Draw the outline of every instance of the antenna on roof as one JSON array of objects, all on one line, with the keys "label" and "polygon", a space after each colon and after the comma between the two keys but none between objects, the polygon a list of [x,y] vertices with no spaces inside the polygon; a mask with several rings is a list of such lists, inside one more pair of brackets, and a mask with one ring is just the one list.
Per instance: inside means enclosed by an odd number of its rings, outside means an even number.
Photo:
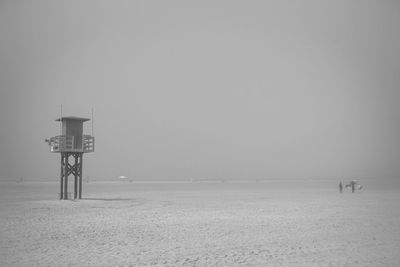
[{"label": "antenna on roof", "polygon": [[91,135],[94,136],[94,110],[92,106],[91,110],[91,114],[92,120],[91,118],[92,126],[92,131]]},{"label": "antenna on roof", "polygon": [[62,134],[62,114],[63,112],[62,107],[62,103],[60,106],[60,137]]}]

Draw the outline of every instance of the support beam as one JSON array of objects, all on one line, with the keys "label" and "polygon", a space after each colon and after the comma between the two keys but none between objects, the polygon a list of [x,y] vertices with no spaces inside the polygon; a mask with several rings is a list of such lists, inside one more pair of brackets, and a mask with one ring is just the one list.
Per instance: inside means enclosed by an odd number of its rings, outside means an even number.
[{"label": "support beam", "polygon": [[75,159],[74,166],[72,168],[73,171],[72,171],[74,175],[74,199],[77,199],[78,195],[78,174],[76,170],[78,165],[78,155],[76,154],[74,154],[74,161]]},{"label": "support beam", "polygon": [[64,200],[67,200],[68,198],[68,177],[69,175],[68,171],[69,154],[67,153],[63,153],[64,155],[64,162],[63,166],[64,176]]},{"label": "support beam", "polygon": [[82,181],[83,175],[82,175],[83,159],[83,155],[84,154],[80,153],[80,157],[79,172],[79,199],[83,198],[82,197]]},{"label": "support beam", "polygon": [[[61,163],[60,186],[60,199],[68,199],[68,177],[73,174],[74,178],[74,199],[82,199],[82,165],[83,153],[70,153],[64,152],[66,153],[61,153]],[[72,156],[71,163],[69,160]]]},{"label": "support beam", "polygon": [[68,176],[65,176],[64,179],[64,200],[67,200],[68,198]]},{"label": "support beam", "polygon": [[64,199],[63,198],[63,190],[64,174],[63,169],[64,155],[65,154],[61,153],[61,161],[60,178],[60,200]]}]

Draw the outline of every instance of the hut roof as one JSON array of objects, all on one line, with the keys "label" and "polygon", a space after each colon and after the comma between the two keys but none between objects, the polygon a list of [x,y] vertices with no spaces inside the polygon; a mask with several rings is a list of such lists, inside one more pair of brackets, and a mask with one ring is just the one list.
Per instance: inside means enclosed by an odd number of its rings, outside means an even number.
[{"label": "hut roof", "polygon": [[84,121],[88,121],[91,119],[87,118],[72,116],[67,116],[65,117],[57,118],[56,121],[61,121],[72,120],[86,122]]}]

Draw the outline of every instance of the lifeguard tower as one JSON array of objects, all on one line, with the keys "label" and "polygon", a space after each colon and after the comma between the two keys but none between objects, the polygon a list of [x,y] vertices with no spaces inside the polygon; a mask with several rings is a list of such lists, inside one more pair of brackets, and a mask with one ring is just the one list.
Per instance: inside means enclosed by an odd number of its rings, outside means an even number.
[{"label": "lifeguard tower", "polygon": [[61,164],[60,187],[60,199],[68,199],[68,178],[71,173],[74,177],[74,199],[82,199],[82,168],[83,154],[85,153],[94,152],[94,137],[83,133],[83,123],[91,119],[70,116],[68,117],[62,117],[55,120],[61,123],[61,135],[55,136],[45,140],[50,145],[50,152],[55,153],[61,153]]}]

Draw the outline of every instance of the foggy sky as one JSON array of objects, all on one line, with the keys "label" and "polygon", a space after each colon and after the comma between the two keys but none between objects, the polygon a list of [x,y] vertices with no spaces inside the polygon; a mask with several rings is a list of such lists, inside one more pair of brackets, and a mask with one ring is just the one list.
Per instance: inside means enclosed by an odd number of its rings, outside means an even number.
[{"label": "foggy sky", "polygon": [[[94,134],[96,138],[96,152],[84,156],[83,176],[111,179],[119,175],[143,179],[208,179],[354,178],[398,178],[400,174],[400,33],[400,3],[396,1],[113,1],[2,1],[0,5],[0,179],[13,179],[22,176],[27,179],[59,179],[60,154],[51,154],[44,139],[59,134],[59,126],[54,120],[59,116],[61,103],[64,115],[89,117],[94,107]],[[90,121],[85,128],[87,133],[91,133]]]}]

